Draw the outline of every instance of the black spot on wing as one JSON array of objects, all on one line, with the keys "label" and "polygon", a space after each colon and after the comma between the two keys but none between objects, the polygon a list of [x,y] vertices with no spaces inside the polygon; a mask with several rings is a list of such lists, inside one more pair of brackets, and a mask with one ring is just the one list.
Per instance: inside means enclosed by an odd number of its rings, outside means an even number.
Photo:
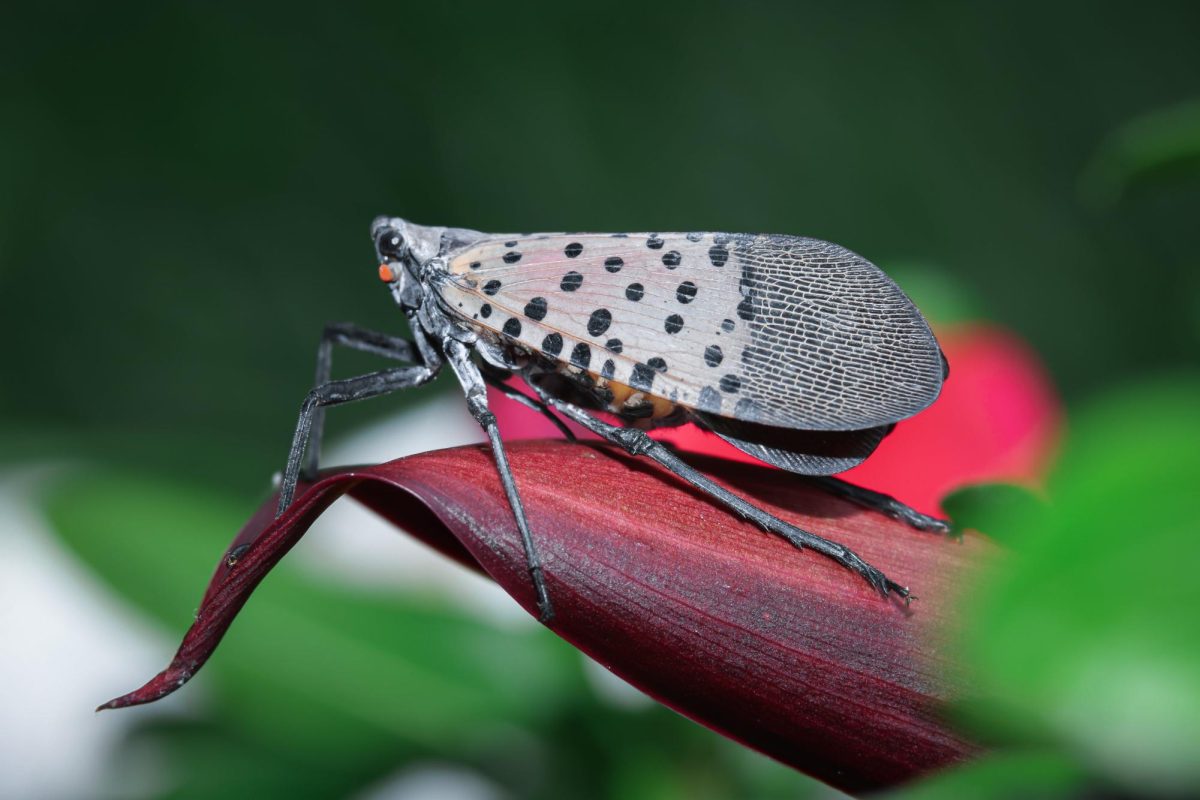
[{"label": "black spot on wing", "polygon": [[492,305],[485,303],[480,307],[480,313],[482,317],[487,318],[491,316],[492,310]]},{"label": "black spot on wing", "polygon": [[697,294],[697,287],[695,283],[691,281],[685,281],[676,288],[676,299],[682,304],[687,304],[693,301]]},{"label": "black spot on wing", "polygon": [[681,315],[677,314],[669,315],[664,322],[664,328],[668,334],[675,334],[682,330],[684,326],[684,321]]},{"label": "black spot on wing", "polygon": [[563,278],[560,284],[560,289],[565,292],[572,292],[577,290],[583,285],[583,278],[582,274],[576,271],[569,271]]},{"label": "black spot on wing", "polygon": [[639,302],[643,297],[645,292],[644,287],[641,283],[631,283],[626,287],[625,294],[626,298],[633,302]]},{"label": "black spot on wing", "polygon": [[720,387],[723,392],[730,393],[737,393],[741,387],[742,382],[739,376],[730,373],[721,378],[720,383]]},{"label": "black spot on wing", "polygon": [[502,260],[507,264],[514,264],[521,260],[522,256],[521,252],[511,251],[503,254]]},{"label": "black spot on wing", "polygon": [[563,345],[563,341],[562,337],[559,333],[555,332],[546,335],[543,340],[541,348],[544,353],[549,356],[556,356],[561,352]]},{"label": "black spot on wing", "polygon": [[606,332],[611,324],[612,318],[611,312],[603,308],[594,311],[590,316],[587,325],[588,333],[593,336],[599,336]]},{"label": "black spot on wing", "polygon": [[585,369],[589,366],[591,354],[591,349],[586,343],[580,342],[574,347],[570,356],[570,363],[583,369]]},{"label": "black spot on wing", "polygon": [[601,369],[600,373],[601,379],[610,380],[614,377],[615,371],[615,363],[613,359],[606,359]]},{"label": "black spot on wing", "polygon": [[722,245],[715,245],[709,249],[708,254],[713,266],[718,267],[723,267],[727,262],[729,258],[729,250]]},{"label": "black spot on wing", "polygon": [[485,283],[483,287],[483,292],[489,296],[493,296],[498,292],[501,287],[501,281],[493,279]]},{"label": "black spot on wing", "polygon": [[652,357],[645,363],[650,367],[656,371],[661,373],[665,373],[667,369],[667,365],[664,359],[660,357]]},{"label": "black spot on wing", "polygon": [[583,252],[583,245],[578,242],[571,242],[564,249],[564,254],[569,258],[576,258]]},{"label": "black spot on wing", "polygon": [[635,389],[640,391],[647,392],[651,390],[656,372],[653,368],[645,364],[637,363],[634,368],[630,380],[630,386]]},{"label": "black spot on wing", "polygon": [[613,353],[620,354],[623,349],[623,344],[621,340],[617,338],[610,338],[605,344],[605,348]]},{"label": "black spot on wing", "polygon": [[531,319],[538,321],[542,320],[547,315],[548,305],[546,298],[542,297],[533,297],[526,305],[524,309],[525,315]]},{"label": "black spot on wing", "polygon": [[697,403],[697,408],[702,411],[713,413],[719,413],[721,408],[722,399],[720,394],[713,386],[704,386],[700,391]]},{"label": "black spot on wing", "polygon": [[723,359],[723,353],[720,347],[716,345],[710,345],[705,349],[704,356],[704,360],[709,367],[715,367],[719,366]]},{"label": "black spot on wing", "polygon": [[673,269],[679,266],[681,262],[681,254],[677,251],[673,250],[666,253],[662,256],[662,263],[669,269]]},{"label": "black spot on wing", "polygon": [[741,359],[743,363],[748,365],[771,360],[771,350],[766,347],[752,344],[746,346],[742,352]]},{"label": "black spot on wing", "polygon": [[505,334],[513,338],[519,338],[522,329],[522,325],[520,320],[514,317],[507,320],[504,324],[502,329]]},{"label": "black spot on wing", "polygon": [[625,263],[622,258],[616,256],[612,256],[605,259],[604,265],[607,272],[614,273],[619,272]]},{"label": "black spot on wing", "polygon": [[762,415],[761,409],[757,401],[750,397],[743,397],[735,404],[734,415],[739,419],[750,421],[756,421],[760,419]]},{"label": "black spot on wing", "polygon": [[657,234],[652,234],[647,241],[647,247],[651,249],[661,249],[664,245],[664,239]]}]

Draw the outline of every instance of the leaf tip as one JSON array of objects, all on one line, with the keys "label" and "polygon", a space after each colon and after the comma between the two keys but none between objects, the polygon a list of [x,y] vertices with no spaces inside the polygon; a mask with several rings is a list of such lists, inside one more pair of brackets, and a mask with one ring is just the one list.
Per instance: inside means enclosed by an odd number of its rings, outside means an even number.
[{"label": "leaf tip", "polygon": [[102,704],[96,708],[96,712],[127,707],[149,703],[163,698],[177,690],[191,679],[195,671],[184,664],[172,664],[138,689]]}]

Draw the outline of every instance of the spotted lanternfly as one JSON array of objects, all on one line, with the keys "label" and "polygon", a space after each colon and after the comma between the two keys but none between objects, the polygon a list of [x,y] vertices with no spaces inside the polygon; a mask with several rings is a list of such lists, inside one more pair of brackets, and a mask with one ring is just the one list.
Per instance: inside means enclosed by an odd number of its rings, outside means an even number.
[{"label": "spotted lanternfly", "polygon": [[[446,363],[460,381],[473,416],[486,431],[525,549],[542,620],[553,614],[535,539],[530,530],[485,389],[490,384],[555,421],[570,437],[556,412],[636,455],[646,455],[711,496],[800,548],[811,547],[859,574],[884,596],[910,593],[848,549],[777,519],[712,481],[644,431],[691,421],[765,462],[816,481],[829,491],[928,531],[947,527],[889,497],[830,477],[865,460],[896,422],[925,409],[938,395],[949,369],[929,325],[906,295],[878,267],[836,244],[795,236],[712,233],[546,234],[488,234],[464,229],[420,226],[398,218],[379,217],[371,227],[380,274],[411,323],[412,341],[343,324],[328,326],[319,348],[316,386],[304,401],[281,487],[278,514],[289,506],[299,477],[315,475],[325,407],[414,387],[432,380]],[[402,366],[343,380],[329,380],[333,343],[403,362]],[[534,396],[512,388],[505,381],[516,373]],[[616,427],[592,415],[606,410],[624,423]]]}]

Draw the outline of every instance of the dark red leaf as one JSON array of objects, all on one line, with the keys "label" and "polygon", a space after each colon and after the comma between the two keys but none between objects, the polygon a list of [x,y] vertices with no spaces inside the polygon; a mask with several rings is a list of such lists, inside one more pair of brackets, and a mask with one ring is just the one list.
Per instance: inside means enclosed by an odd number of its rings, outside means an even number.
[{"label": "dark red leaf", "polygon": [[[788,473],[720,460],[700,461],[706,472],[797,525],[848,545],[921,597],[910,609],[882,599],[861,579],[813,552],[801,552],[730,513],[655,465],[601,445],[541,441],[515,443],[509,452],[535,536],[547,563],[548,585],[557,611],[552,630],[639,688],[688,717],[847,791],[884,787],[971,756],[976,747],[953,732],[939,714],[945,702],[960,694],[947,644],[953,634],[961,580],[991,549],[976,536],[959,543],[920,532],[812,489]],[[236,564],[221,561],[194,623],[169,668],[140,689],[102,706],[110,708],[149,702],[176,690],[202,666],[255,586],[332,501],[346,492],[451,557],[489,574],[533,614],[534,600],[517,531],[488,450],[475,446],[423,454],[377,466],[338,470],[303,490],[291,509],[273,524],[270,502],[235,539]]]}]

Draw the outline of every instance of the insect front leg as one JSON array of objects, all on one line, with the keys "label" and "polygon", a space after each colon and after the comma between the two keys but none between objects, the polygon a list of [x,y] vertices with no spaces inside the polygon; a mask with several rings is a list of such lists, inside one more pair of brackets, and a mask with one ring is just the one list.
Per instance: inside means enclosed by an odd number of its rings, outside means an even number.
[{"label": "insect front leg", "polygon": [[299,477],[301,461],[311,434],[316,413],[327,406],[338,405],[383,395],[403,389],[417,387],[436,377],[439,365],[434,368],[422,365],[396,368],[370,373],[349,379],[325,382],[311,390],[303,402],[283,476],[276,516],[281,515],[291,503]]},{"label": "insect front leg", "polygon": [[[314,386],[320,386],[330,381],[332,365],[332,348],[334,344],[355,350],[374,354],[392,360],[414,364],[423,364],[423,359],[415,344],[403,338],[370,330],[351,323],[333,323],[327,325],[323,331],[317,354]],[[316,476],[323,436],[325,412],[323,406],[318,406],[313,413],[312,425],[307,451],[300,474],[307,480]]]},{"label": "insect front leg", "polygon": [[813,476],[808,480],[830,493],[869,509],[879,512],[919,530],[940,533],[947,533],[951,526],[944,520],[919,512],[889,495],[864,488],[832,476]]},{"label": "insect front leg", "polygon": [[529,573],[535,589],[540,622],[547,623],[553,619],[554,613],[545,582],[542,563],[531,534],[524,510],[499,432],[495,416],[488,407],[485,381],[477,366],[471,361],[468,348],[462,343],[452,339],[443,342],[447,360],[463,388],[471,413],[488,435],[502,484],[516,520],[523,544]]},{"label": "insect front leg", "polygon": [[827,556],[861,576],[885,598],[893,592],[902,599],[910,596],[908,589],[891,580],[848,548],[792,525],[766,512],[726,489],[683,461],[671,450],[648,436],[644,431],[610,425],[596,418],[577,406],[549,396],[543,396],[543,400],[572,420],[580,424],[609,441],[619,445],[632,455],[647,455],[674,474],[768,531],[784,538],[798,548],[808,547]]}]

